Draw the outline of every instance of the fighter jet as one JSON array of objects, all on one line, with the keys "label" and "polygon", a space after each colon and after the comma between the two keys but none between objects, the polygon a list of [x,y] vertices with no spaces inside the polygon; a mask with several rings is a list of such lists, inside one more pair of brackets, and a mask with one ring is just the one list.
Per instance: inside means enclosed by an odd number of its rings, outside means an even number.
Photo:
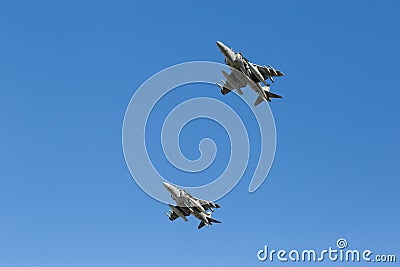
[{"label": "fighter jet", "polygon": [[[169,212],[165,213],[171,221],[172,221],[180,217],[185,221],[189,220],[185,217],[192,215],[201,221],[199,225],[198,224],[198,229],[201,229],[202,227],[212,225],[212,223],[222,223],[219,221],[211,218],[211,213],[214,211],[213,208],[220,208],[220,205],[212,202],[196,198],[192,196],[184,190],[177,188],[177,187],[166,182],[164,182],[164,187],[170,192],[172,199],[178,204],[175,206],[170,204],[169,206],[171,209]],[[208,209],[211,212],[207,212]]]},{"label": "fighter jet", "polygon": [[[283,98],[280,96],[270,92],[270,85],[265,81],[269,79],[272,83],[274,81],[273,77],[280,76],[285,76],[281,71],[277,70],[270,66],[262,66],[252,63],[248,60],[239,52],[235,53],[232,49],[228,47],[218,40],[217,45],[225,57],[225,63],[231,68],[231,74],[227,74],[224,70],[222,72],[227,81],[223,81],[223,85],[217,84],[220,88],[222,94],[226,94],[235,89],[237,90],[239,94],[243,94],[241,88],[245,87],[248,84],[255,91],[259,94],[259,96],[254,105],[256,106],[264,100],[271,102],[271,98]],[[260,82],[266,86],[259,85]]]}]

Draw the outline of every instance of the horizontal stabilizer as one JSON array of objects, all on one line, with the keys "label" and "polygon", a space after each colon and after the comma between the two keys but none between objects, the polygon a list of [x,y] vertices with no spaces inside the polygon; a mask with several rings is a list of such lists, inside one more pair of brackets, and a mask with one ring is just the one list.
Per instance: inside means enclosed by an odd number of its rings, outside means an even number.
[{"label": "horizontal stabilizer", "polygon": [[282,96],[275,94],[271,92],[267,92],[265,93],[269,96],[267,97],[274,98],[282,98]]},{"label": "horizontal stabilizer", "polygon": [[210,217],[207,217],[207,222],[208,220],[209,224],[214,223],[221,223],[221,222],[217,220]]}]

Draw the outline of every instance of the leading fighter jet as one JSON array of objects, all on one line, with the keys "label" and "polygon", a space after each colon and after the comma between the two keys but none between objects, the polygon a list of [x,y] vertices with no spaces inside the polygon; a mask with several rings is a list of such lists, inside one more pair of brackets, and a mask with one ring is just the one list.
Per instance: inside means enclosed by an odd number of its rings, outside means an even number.
[{"label": "leading fighter jet", "polygon": [[[256,106],[264,100],[271,102],[271,98],[281,98],[281,96],[270,92],[270,84],[267,83],[266,80],[274,81],[273,77],[280,76],[285,76],[282,72],[271,67],[261,66],[250,62],[239,52],[235,53],[232,49],[228,47],[218,40],[217,45],[225,57],[225,63],[231,68],[231,74],[227,74],[224,70],[222,72],[226,80],[223,85],[217,84],[220,88],[222,94],[226,94],[235,89],[237,90],[239,94],[243,94],[241,88],[245,87],[248,84],[259,96],[254,104]],[[260,86],[260,82],[266,86]]]},{"label": "leading fighter jet", "polygon": [[[198,229],[201,229],[202,227],[212,225],[212,223],[222,223],[219,221],[212,218],[210,213],[214,211],[213,208],[220,208],[220,205],[212,202],[196,198],[192,196],[184,190],[177,188],[177,187],[166,182],[164,182],[164,187],[170,192],[172,199],[178,204],[175,206],[170,204],[169,207],[172,209],[167,213],[165,213],[171,221],[172,221],[180,217],[185,221],[188,221],[186,216],[192,215],[201,221],[199,225],[198,224]],[[208,210],[212,211],[207,213],[207,209]]]}]

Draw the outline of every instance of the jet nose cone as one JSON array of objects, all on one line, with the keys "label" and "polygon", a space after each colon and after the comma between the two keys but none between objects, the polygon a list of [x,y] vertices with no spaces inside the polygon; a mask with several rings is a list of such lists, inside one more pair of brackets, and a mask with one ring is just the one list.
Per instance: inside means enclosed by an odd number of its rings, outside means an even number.
[{"label": "jet nose cone", "polygon": [[164,187],[168,190],[172,187],[172,185],[166,182],[163,182]]},{"label": "jet nose cone", "polygon": [[163,182],[164,187],[171,193],[171,195],[175,196],[179,196],[180,195],[179,190],[178,188],[173,185],[170,184],[166,182]]},{"label": "jet nose cone", "polygon": [[218,47],[221,51],[226,50],[226,47],[222,42],[218,41],[216,43]]}]

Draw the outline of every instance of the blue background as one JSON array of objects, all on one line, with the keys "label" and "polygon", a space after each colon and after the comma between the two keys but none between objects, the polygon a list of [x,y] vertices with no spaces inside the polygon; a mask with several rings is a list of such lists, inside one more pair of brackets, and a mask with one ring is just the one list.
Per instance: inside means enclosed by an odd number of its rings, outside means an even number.
[{"label": "blue background", "polygon": [[[0,4],[0,113],[2,125],[0,135],[0,266],[238,266],[285,265],[289,263],[258,262],[256,252],[266,244],[275,249],[323,249],[334,245],[339,237],[346,237],[350,248],[369,249],[381,254],[399,254],[400,220],[399,207],[400,90],[399,85],[399,1],[341,1],[220,1],[136,2],[96,1],[16,1]],[[172,223],[162,214],[168,208],[146,195],[131,178],[122,153],[121,134],[124,112],[136,88],[154,73],[174,64],[196,60],[224,61],[215,44],[219,39],[258,64],[270,64],[286,73],[273,88],[285,97],[270,104],[276,121],[278,141],[274,164],[267,179],[258,191],[250,195],[247,190],[252,175],[246,175],[234,190],[218,202],[224,207],[213,215],[224,223],[198,231],[193,217],[188,223],[178,220]],[[196,154],[196,146],[188,146],[183,150]],[[326,262],[318,265],[338,266],[343,264]],[[222,158],[221,168],[227,163]]]}]

